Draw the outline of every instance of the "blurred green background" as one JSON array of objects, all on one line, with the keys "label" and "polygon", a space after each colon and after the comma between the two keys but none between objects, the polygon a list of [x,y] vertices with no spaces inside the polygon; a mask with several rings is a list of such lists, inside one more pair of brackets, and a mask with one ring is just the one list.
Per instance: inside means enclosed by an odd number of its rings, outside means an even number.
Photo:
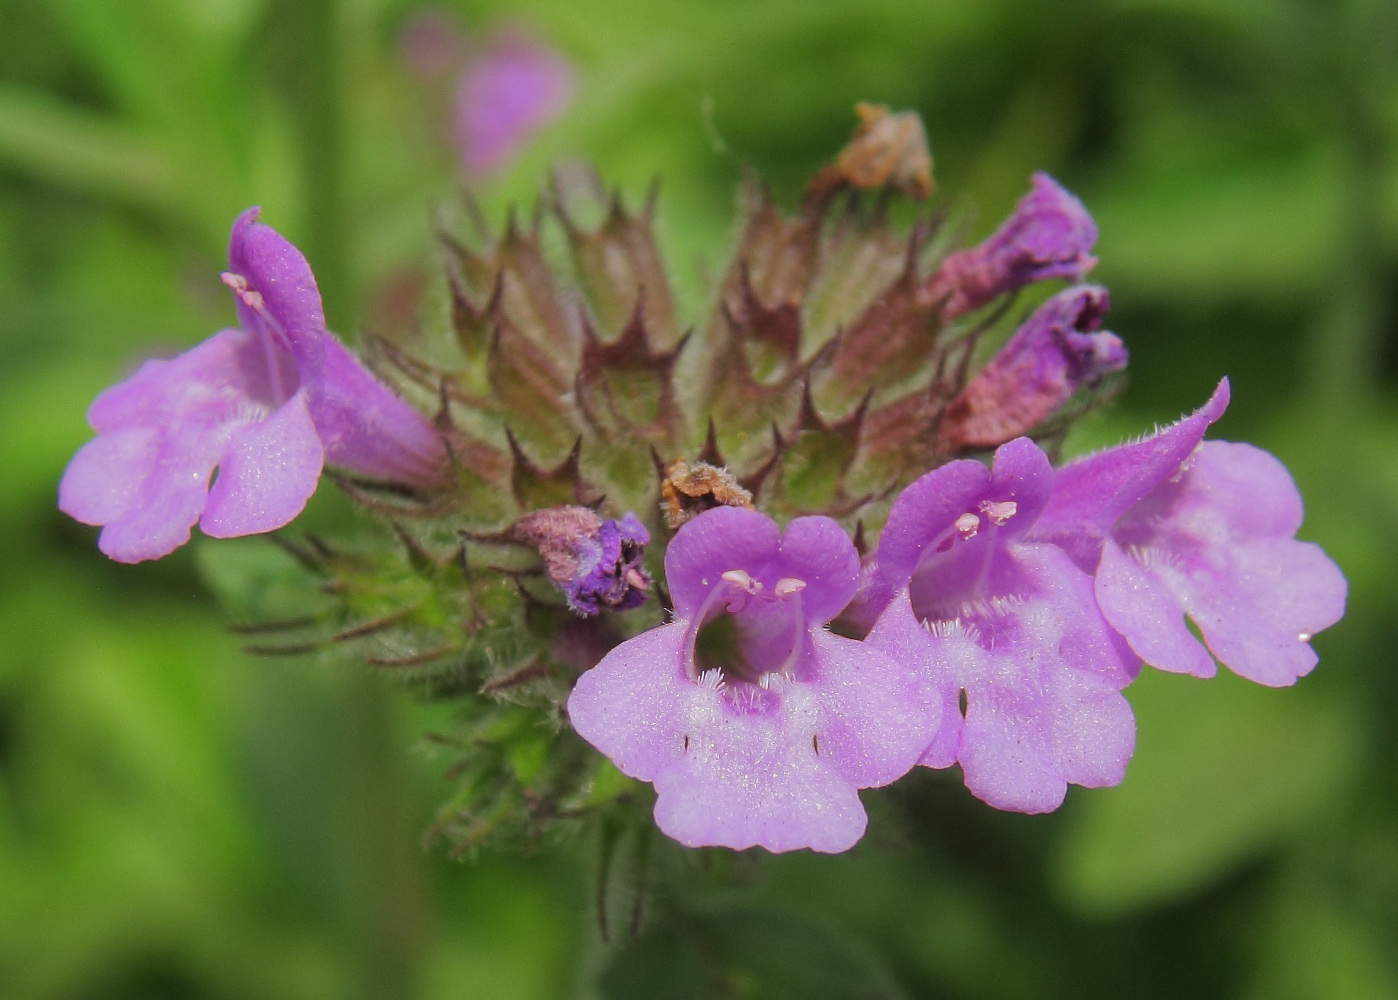
[{"label": "blurred green background", "polygon": [[202,540],[157,564],[115,566],[53,504],[64,463],[86,438],[85,405],[145,355],[188,347],[233,319],[219,275],[228,224],[251,203],[308,253],[339,331],[393,327],[432,266],[430,212],[452,194],[456,167],[443,127],[448,85],[409,73],[398,39],[415,6],[395,0],[0,0],[0,995],[6,998],[1045,997],[1398,997],[1398,677],[1391,648],[1398,598],[1398,6],[1310,0],[980,0],[465,1],[445,7],[469,35],[521,23],[574,60],[581,78],[572,110],[479,192],[492,217],[534,196],[551,161],[586,157],[634,197],[659,173],[665,246],[693,304],[725,251],[737,178],[751,164],[792,204],[804,179],[846,139],[856,99],[919,109],[930,131],[941,190],[987,233],[1042,167],[1081,195],[1101,225],[1099,279],[1113,290],[1111,325],[1132,347],[1132,381],[1117,405],[1078,430],[1077,447],[1113,442],[1198,405],[1223,373],[1233,378],[1235,404],[1215,433],[1268,447],[1291,467],[1309,504],[1304,537],[1322,542],[1351,580],[1349,617],[1316,640],[1322,666],[1292,690],[1151,674],[1127,691],[1139,716],[1139,752],[1121,789],[1072,792],[1058,815],[995,814],[948,776],[923,771],[867,800],[872,833],[848,856],[684,857],[661,846],[640,937],[601,942],[594,917],[595,848],[584,839],[453,862],[422,838],[448,785],[422,738],[445,714],[343,666],[243,657],[197,569]]}]

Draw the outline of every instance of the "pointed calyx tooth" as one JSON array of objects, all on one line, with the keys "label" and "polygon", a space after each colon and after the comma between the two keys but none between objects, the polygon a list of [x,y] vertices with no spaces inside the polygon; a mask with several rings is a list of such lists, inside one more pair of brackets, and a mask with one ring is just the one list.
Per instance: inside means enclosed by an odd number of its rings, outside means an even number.
[{"label": "pointed calyx tooth", "polygon": [[690,463],[680,460],[668,467],[666,475],[661,484],[661,509],[670,528],[677,529],[705,510],[720,506],[735,506],[751,510],[753,506],[751,492],[743,487],[728,469],[714,466],[702,461]]},{"label": "pointed calyx tooth", "polygon": [[754,290],[746,262],[740,262],[739,290],[735,302],[723,306],[730,333],[748,352],[747,364],[761,382],[773,382],[789,378],[797,369],[801,349],[802,327],[799,295],[768,306]]},{"label": "pointed calyx tooth", "polygon": [[917,267],[925,234],[919,229],[908,238],[902,272],[834,336],[826,360],[816,371],[818,397],[827,408],[839,413],[871,389],[930,378],[932,365],[936,357],[940,330],[938,309],[923,293]]},{"label": "pointed calyx tooth", "polygon": [[892,112],[885,106],[861,102],[854,107],[859,122],[851,139],[837,155],[833,164],[822,169],[808,185],[805,196],[806,204],[821,204],[846,186],[868,190],[889,188],[917,200],[926,199],[933,191],[932,160],[925,130],[918,114],[914,111]]},{"label": "pointed calyx tooth", "polygon": [[556,454],[567,448],[575,435],[576,419],[567,397],[573,385],[571,374],[559,365],[560,359],[527,336],[508,319],[502,319],[496,328],[487,361],[487,375],[496,410],[522,435],[548,452]]},{"label": "pointed calyx tooth", "polygon": [[674,384],[674,370],[686,339],[665,352],[655,349],[647,332],[646,297],[638,297],[632,316],[618,338],[609,342],[600,341],[588,320],[583,323],[583,350],[576,383],[575,399],[583,415],[598,432],[608,438],[632,439],[669,446],[680,434],[682,422]]},{"label": "pointed calyx tooth", "polygon": [[511,490],[520,509],[527,510],[571,504],[590,506],[601,501],[601,496],[582,474],[580,464],[582,437],[578,436],[566,458],[551,469],[540,465],[526,454],[513,433],[507,428],[506,434],[513,460],[510,482]]},{"label": "pointed calyx tooth", "polygon": [[541,251],[537,230],[537,218],[530,232],[523,231],[512,208],[504,235],[486,250],[472,250],[446,232],[438,235],[445,250],[453,294],[453,319],[469,358],[473,354],[469,345],[480,339],[482,330],[490,332],[498,321],[506,320],[536,346],[550,354],[558,366],[567,370],[570,378],[580,350],[580,333],[569,319],[552,272]]},{"label": "pointed calyx tooth", "polygon": [[645,295],[649,322],[647,332],[655,350],[674,349],[681,336],[671,284],[654,232],[655,209],[658,196],[658,179],[652,185],[641,213],[634,215],[627,211],[618,193],[610,196],[603,224],[591,231],[582,228],[571,203],[577,199],[575,193],[565,191],[555,176],[554,205],[567,235],[579,281],[604,333],[621,330],[628,321],[639,296]]}]

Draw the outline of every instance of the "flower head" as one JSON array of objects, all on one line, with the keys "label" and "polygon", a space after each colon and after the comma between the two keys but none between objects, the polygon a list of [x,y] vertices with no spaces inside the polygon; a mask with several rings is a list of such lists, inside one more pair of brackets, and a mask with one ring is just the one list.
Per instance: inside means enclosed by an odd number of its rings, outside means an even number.
[{"label": "flower head", "polygon": [[452,126],[464,170],[472,176],[491,172],[512,158],[533,135],[564,111],[571,99],[574,83],[573,69],[558,53],[518,31],[497,35],[485,52],[467,66],[458,81],[453,99]]},{"label": "flower head", "polygon": [[1097,227],[1080,201],[1045,173],[1034,173],[1031,190],[1018,202],[1014,211],[995,233],[977,246],[950,254],[930,280],[933,297],[946,299],[942,316],[951,319],[980,307],[999,295],[1036,281],[1059,277],[1079,281],[1097,264],[1090,252],[1098,237]]},{"label": "flower head", "polygon": [[1134,678],[1137,663],[1103,619],[1094,602],[1091,578],[1054,546],[1024,539],[1048,502],[1053,476],[1047,457],[1031,440],[1020,438],[997,449],[992,469],[970,460],[950,462],[914,482],[895,503],[877,548],[876,573],[887,602],[866,643],[931,676],[941,695],[943,724],[920,762],[933,768],[961,764],[969,790],[995,807],[1035,813],[1056,809],[1069,783],[1096,786],[1119,784],[1134,747],[1134,718],[1120,691]]},{"label": "flower head", "polygon": [[644,604],[651,582],[643,563],[644,549],[650,540],[649,533],[632,512],[618,520],[602,520],[589,507],[561,506],[532,512],[517,519],[513,531],[521,540],[538,548],[549,578],[564,594],[570,608],[581,615],[595,615],[603,609],[626,610]]},{"label": "flower head", "polygon": [[1128,352],[1117,335],[1097,328],[1110,303],[1107,290],[1099,286],[1078,286],[1057,294],[1035,311],[1004,346],[948,405],[938,429],[945,447],[951,452],[964,447],[991,448],[1032,429],[1070,399],[1079,389],[1127,366]]},{"label": "flower head", "polygon": [[295,518],[315,490],[325,461],[368,475],[419,487],[439,480],[447,463],[442,443],[429,423],[376,380],[326,329],[319,293],[306,259],[276,231],[257,222],[258,208],[241,214],[233,227],[225,282],[233,292],[241,328],[225,330],[174,359],[147,361],[132,377],[98,395],[87,415],[98,436],[77,452],[60,483],[59,508],[82,522],[104,526],[98,546],[113,559],[131,563],[164,556],[187,541],[196,521],[207,535],[226,537],[271,531]]},{"label": "flower head", "polygon": [[853,596],[859,571],[858,553],[836,522],[824,517],[796,518],[783,533],[771,518],[737,507],[719,507],[698,516],[678,531],[666,554],[666,573],[674,603],[674,621],[624,642],[580,678],[567,703],[575,730],[633,777],[653,782],[658,793],[654,816],[663,832],[689,846],[763,847],[776,852],[806,847],[829,852],[846,850],[858,840],[868,822],[855,790],[890,783],[915,764],[938,722],[935,696],[924,678],[864,644],[831,634],[822,628]]},{"label": "flower head", "polygon": [[[1273,456],[1248,444],[1200,440],[1228,404],[1227,380],[1201,410],[1154,436],[1072,462],[1057,473],[1051,502],[1035,532],[1064,546],[1083,565],[1096,570],[1096,599],[1108,621],[1146,662],[1161,669],[1209,678],[1215,673],[1214,657],[1242,676],[1270,686],[1289,685],[1313,668],[1318,658],[1309,643],[1313,635],[1342,618],[1348,585],[1338,568],[1317,545],[1295,540],[1303,515],[1301,499],[1288,472]],[[1186,627],[1186,616],[1198,627],[1203,643]]]}]

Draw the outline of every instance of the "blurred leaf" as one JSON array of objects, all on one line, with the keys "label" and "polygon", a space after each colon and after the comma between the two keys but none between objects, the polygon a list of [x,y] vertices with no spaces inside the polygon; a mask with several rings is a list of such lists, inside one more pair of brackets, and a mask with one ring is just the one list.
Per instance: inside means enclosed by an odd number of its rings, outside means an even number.
[{"label": "blurred leaf", "polygon": [[609,1000],[664,997],[673,1000],[741,997],[756,1000],[895,1000],[906,995],[875,958],[848,937],[801,917],[749,908],[725,908],[676,915],[651,927],[617,954],[602,975],[600,993]]},{"label": "blurred leaf", "polygon": [[52,184],[102,198],[133,202],[152,208],[169,210],[178,197],[180,184],[176,164],[156,146],[106,116],[72,106],[47,94],[0,84],[0,163]]},{"label": "blurred leaf", "polygon": [[[1242,295],[1267,300],[1279,294],[1292,298],[1317,292],[1332,274],[1328,264],[1341,243],[1340,218],[1344,178],[1336,158],[1318,150],[1304,156],[1242,164],[1201,162],[1179,176],[1139,176],[1091,193],[1088,199],[1103,236],[1096,250],[1103,263],[1094,278],[1132,292],[1172,299],[1183,296],[1219,298]],[[1176,154],[1195,140],[1183,130],[1173,137]]]},{"label": "blurred leaf", "polygon": [[1059,893],[1075,907],[1092,914],[1120,914],[1185,897],[1272,847],[1343,800],[1356,767],[1359,744],[1349,706],[1320,700],[1304,679],[1297,688],[1278,690],[1259,687],[1220,668],[1218,677],[1207,682],[1148,669],[1128,691],[1138,722],[1138,749],[1120,788],[1083,793],[1076,790],[1052,869]]},{"label": "blurred leaf", "polygon": [[1312,873],[1294,871],[1284,884],[1274,912],[1264,933],[1258,971],[1245,995],[1256,1000],[1389,1000],[1398,995],[1398,968],[1392,941],[1362,913],[1350,911],[1334,898],[1333,887],[1326,885]]},{"label": "blurred leaf", "polygon": [[196,559],[202,577],[231,617],[240,625],[289,619],[316,614],[330,605],[318,591],[316,581],[292,555],[265,537],[252,536],[243,538],[214,540],[200,539],[196,544]]}]

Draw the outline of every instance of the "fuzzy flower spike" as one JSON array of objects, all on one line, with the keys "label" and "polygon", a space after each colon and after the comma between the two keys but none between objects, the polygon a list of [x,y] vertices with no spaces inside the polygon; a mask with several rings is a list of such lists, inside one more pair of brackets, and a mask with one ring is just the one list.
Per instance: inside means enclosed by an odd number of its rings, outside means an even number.
[{"label": "fuzzy flower spike", "polygon": [[[1163,670],[1210,678],[1215,672],[1214,656],[1241,676],[1269,686],[1285,686],[1311,671],[1318,660],[1309,640],[1343,616],[1348,587],[1342,573],[1317,545],[1295,540],[1303,515],[1301,499],[1290,474],[1273,456],[1249,444],[1200,440],[1228,405],[1229,389],[1226,379],[1202,409],[1154,436],[1080,459],[1057,471],[1051,503],[1034,532],[1064,546],[1083,567],[1096,571],[1095,592],[1104,615],[1146,662]],[[1203,643],[1186,627],[1186,616],[1198,626]]]},{"label": "fuzzy flower spike", "polygon": [[771,517],[739,508],[719,507],[701,514],[678,531],[666,552],[666,573],[674,603],[675,621],[624,642],[579,679],[567,703],[573,727],[631,777],[653,782],[658,793],[654,816],[662,831],[687,846],[764,847],[775,853],[804,847],[826,852],[846,851],[861,837],[867,821],[856,789],[887,784],[911,769],[934,733],[939,714],[935,694],[923,677],[864,644],[831,634],[822,627],[853,597],[860,567],[855,548],[835,521],[820,516],[795,518],[783,534]]},{"label": "fuzzy flower spike", "polygon": [[941,693],[943,722],[920,763],[939,768],[960,763],[969,790],[996,808],[1028,812],[1052,811],[1062,803],[1068,782],[1094,787],[1119,784],[1134,747],[1134,718],[1121,690],[1135,677],[1139,663],[1103,619],[1093,598],[1092,579],[1055,546],[1024,540],[1048,501],[1054,473],[1045,454],[1031,441],[1021,437],[997,449],[992,469],[971,460],[953,461],[914,482],[895,502],[877,548],[875,589],[887,603],[866,641],[910,667],[925,671]]},{"label": "fuzzy flower spike", "polygon": [[87,415],[98,436],[77,452],[60,483],[59,507],[80,522],[103,526],[98,547],[116,561],[135,562],[162,557],[186,542],[196,521],[212,537],[228,537],[271,531],[288,523],[304,508],[327,461],[371,477],[422,488],[440,479],[446,469],[446,452],[429,422],[376,380],[326,329],[319,292],[305,257],[274,230],[257,222],[258,208],[242,214],[233,225],[225,283],[233,290],[241,328],[225,330],[174,359],[147,361],[132,377],[98,395]]}]

